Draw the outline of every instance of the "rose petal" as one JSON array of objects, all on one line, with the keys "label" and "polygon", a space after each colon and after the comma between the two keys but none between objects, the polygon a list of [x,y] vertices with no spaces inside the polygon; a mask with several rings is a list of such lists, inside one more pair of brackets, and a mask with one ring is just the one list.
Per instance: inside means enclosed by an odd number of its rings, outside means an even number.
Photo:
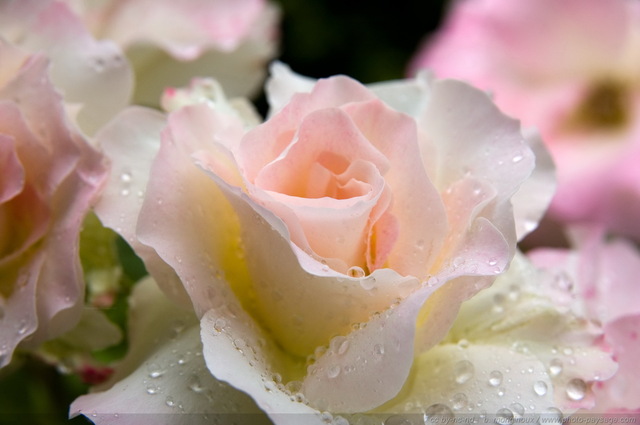
[{"label": "rose petal", "polygon": [[97,424],[131,424],[150,421],[160,424],[179,424],[187,420],[189,424],[209,423],[214,418],[233,419],[243,424],[256,423],[270,423],[250,397],[210,376],[203,359],[198,323],[192,312],[176,306],[166,298],[150,278],[138,284],[132,293],[130,316],[130,351],[118,367],[114,376],[104,387],[111,387],[106,390],[79,397],[71,406],[70,413],[71,417],[83,414]]},{"label": "rose petal", "polygon": [[100,200],[94,210],[104,225],[113,229],[122,235],[144,261],[147,268],[157,279],[161,286],[173,299],[178,300],[187,305],[190,303],[181,283],[174,273],[158,256],[153,249],[140,243],[136,235],[136,225],[144,197],[153,159],[159,148],[160,132],[166,124],[165,116],[153,110],[136,107],[132,107],[122,112],[96,135],[97,142],[112,162],[110,176]]},{"label": "rose petal", "polygon": [[217,378],[230,383],[235,387],[250,394],[257,405],[278,425],[293,424],[300,423],[302,414],[306,424],[322,424],[323,422],[319,411],[303,403],[304,399],[301,395],[286,390],[281,382],[282,376],[274,370],[274,363],[281,367],[279,371],[286,370],[286,365],[278,364],[281,360],[286,364],[287,360],[264,332],[256,327],[252,319],[234,302],[209,311],[203,317],[201,323],[201,336],[204,347],[204,357],[208,368]]},{"label": "rose petal", "polygon": [[640,409],[640,372],[637,367],[637,360],[640,355],[640,344],[638,338],[638,333],[640,329],[640,313],[633,316],[622,317],[605,325],[605,341],[612,348],[619,366],[619,372],[610,379],[599,384],[594,387],[597,403],[595,409],[602,411],[624,408],[629,410]]},{"label": "rose petal", "polygon": [[441,196],[429,180],[418,150],[418,136],[415,122],[401,113],[392,111],[379,101],[372,101],[355,105],[346,105],[344,108],[364,135],[389,161],[389,170],[384,176],[386,184],[392,188],[393,204],[390,213],[401,223],[392,253],[385,263],[401,274],[415,276],[422,280],[426,279],[436,257],[444,242],[445,235],[449,229]]},{"label": "rose petal", "polygon": [[[0,133],[0,167],[6,175],[12,178],[3,179],[0,183],[0,203],[3,203],[17,195],[23,188],[25,181],[25,172],[18,158],[15,146],[15,141],[10,137]],[[0,252],[4,251],[0,247]]]},{"label": "rose petal", "polygon": [[313,90],[316,80],[311,78],[302,76],[293,72],[288,65],[281,62],[275,61],[270,68],[270,75],[265,85],[265,89],[270,108],[270,116],[274,115],[287,105],[295,93],[309,93]]},{"label": "rose petal", "polygon": [[518,240],[522,240],[525,236],[536,228],[542,217],[545,213],[555,193],[556,186],[555,167],[551,156],[549,152],[545,147],[541,138],[537,131],[532,129],[527,131],[523,131],[526,140],[535,156],[535,167],[530,177],[524,181],[518,190],[511,199],[513,206],[516,223],[516,232]]}]

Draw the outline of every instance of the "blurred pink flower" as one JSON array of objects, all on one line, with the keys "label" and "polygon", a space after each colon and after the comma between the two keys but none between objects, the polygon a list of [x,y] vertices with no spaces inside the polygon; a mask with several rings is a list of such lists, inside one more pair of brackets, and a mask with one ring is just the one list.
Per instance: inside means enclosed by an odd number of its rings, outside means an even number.
[{"label": "blurred pink flower", "polygon": [[592,389],[595,396],[596,404],[593,410],[599,412],[621,412],[636,411],[640,414],[640,370],[636,364],[640,354],[640,288],[640,254],[636,247],[623,239],[617,239],[604,242],[601,231],[589,230],[575,234],[577,250],[540,248],[531,252],[529,256],[535,265],[555,271],[557,278],[556,293],[549,294],[555,299],[564,304],[566,308],[583,313],[587,317],[602,325],[604,331],[603,346],[610,350],[620,369],[613,378],[593,385]]},{"label": "blurred pink flower", "polygon": [[49,78],[50,61],[42,54],[30,55],[0,39],[0,368],[8,363],[17,345],[32,346],[68,331],[79,320],[84,302],[84,286],[78,253],[78,236],[83,219],[107,176],[102,156],[92,149],[67,118],[61,96],[52,85]]},{"label": "blurred pink flower", "polygon": [[525,126],[538,127],[555,160],[558,170],[558,191],[551,208],[551,216],[559,221],[604,223],[613,231],[640,238],[640,134],[640,3],[628,0],[465,0],[455,2],[442,30],[426,43],[410,65],[410,73],[422,68],[432,68],[437,76],[464,79],[493,94],[496,102],[505,112],[521,120]]},{"label": "blurred pink flower", "polygon": [[279,11],[265,0],[111,0],[96,2],[85,0],[66,0],[82,18],[96,37],[113,41],[125,51],[135,70],[136,80],[134,103],[148,105],[157,105],[164,87],[185,85],[195,76],[214,77],[223,84],[227,93],[235,96],[255,94],[260,88],[266,75],[266,64],[275,56],[277,49]]},{"label": "blurred pink flower", "polygon": [[0,2],[0,38],[30,53],[42,53],[52,62],[47,69],[47,73],[56,89],[60,91],[70,117],[76,121],[84,133],[91,135],[130,102],[133,80],[130,66],[119,48],[113,42],[95,40],[79,19],[65,3],[52,0],[21,0]]}]

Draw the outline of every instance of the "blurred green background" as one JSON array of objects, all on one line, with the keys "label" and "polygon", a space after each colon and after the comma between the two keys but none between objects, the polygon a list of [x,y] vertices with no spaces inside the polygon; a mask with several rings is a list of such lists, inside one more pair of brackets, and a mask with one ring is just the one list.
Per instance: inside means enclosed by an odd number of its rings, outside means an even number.
[{"label": "blurred green background", "polygon": [[[278,0],[282,11],[280,60],[288,64],[297,73],[318,78],[338,74],[348,75],[364,83],[403,78],[409,60],[423,39],[439,25],[443,14],[446,0],[368,0]],[[19,424],[44,425],[70,424],[86,424],[91,423],[83,417],[67,420],[68,406],[77,396],[86,392],[87,388],[78,377],[60,374],[53,368],[27,355],[15,356],[13,364],[0,371],[0,425]],[[260,110],[266,110],[263,96],[256,101]],[[113,316],[123,316],[124,311],[113,311]]]}]

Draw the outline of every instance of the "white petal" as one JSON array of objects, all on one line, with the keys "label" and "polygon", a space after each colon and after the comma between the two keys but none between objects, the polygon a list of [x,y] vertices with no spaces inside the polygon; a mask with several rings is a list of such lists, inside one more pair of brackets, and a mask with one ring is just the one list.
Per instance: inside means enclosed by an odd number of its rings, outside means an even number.
[{"label": "white petal", "polygon": [[166,118],[160,112],[140,107],[132,107],[123,111],[96,135],[97,142],[111,161],[111,173],[101,198],[95,208],[96,213],[104,225],[121,234],[143,260],[150,273],[155,276],[160,284],[166,292],[188,304],[188,298],[180,282],[173,271],[161,260],[153,249],[139,242],[136,235],[136,225],[145,195],[152,163],[160,145],[160,133],[166,124]]},{"label": "white petal", "polygon": [[108,390],[81,396],[71,406],[71,417],[83,414],[97,424],[134,424],[139,423],[170,424],[206,424],[221,418],[235,420],[243,424],[269,424],[269,420],[247,395],[213,378],[204,364],[198,322],[193,313],[175,306],[160,292],[152,280],[148,279],[136,285],[132,295],[130,318],[130,351],[117,370],[110,382],[111,386]]}]

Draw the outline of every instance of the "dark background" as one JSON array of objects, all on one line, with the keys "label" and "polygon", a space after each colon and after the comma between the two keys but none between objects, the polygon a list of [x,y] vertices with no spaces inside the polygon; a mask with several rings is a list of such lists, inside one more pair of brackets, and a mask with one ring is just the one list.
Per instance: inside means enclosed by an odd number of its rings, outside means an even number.
[{"label": "dark background", "polygon": [[[340,74],[348,75],[364,83],[368,83],[405,77],[408,62],[424,38],[439,25],[446,0],[405,1],[401,0],[276,0],[282,11],[280,60],[288,64],[297,73],[317,78]],[[79,395],[88,389],[77,377],[62,375],[52,368],[27,355],[15,356],[12,365],[0,371],[0,425],[17,424],[48,425],[89,423],[85,418],[77,418],[71,421],[66,419],[69,405]],[[259,109],[264,110],[264,98],[257,100]]]}]

